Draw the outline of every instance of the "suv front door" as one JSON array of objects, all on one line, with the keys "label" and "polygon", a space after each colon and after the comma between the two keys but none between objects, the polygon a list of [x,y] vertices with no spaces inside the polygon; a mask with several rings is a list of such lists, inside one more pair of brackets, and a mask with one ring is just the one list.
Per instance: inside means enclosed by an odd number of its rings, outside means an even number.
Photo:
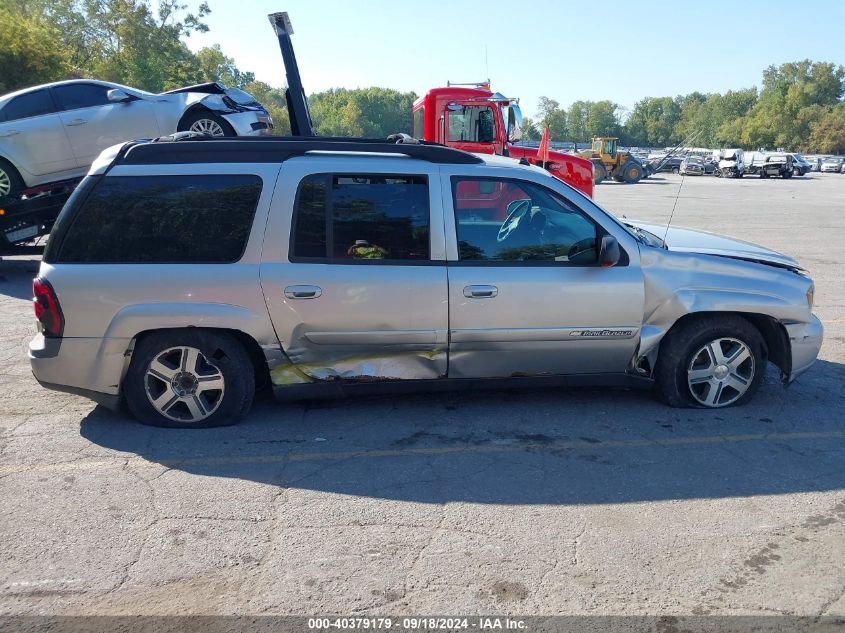
[{"label": "suv front door", "polygon": [[332,380],[350,381],[428,379],[445,377],[447,369],[448,298],[440,188],[437,172],[417,161],[362,160],[351,163],[347,158],[309,158],[287,160],[282,167],[265,238],[261,269],[261,283],[280,343],[292,365],[280,367],[271,374],[275,385]]},{"label": "suv front door", "polygon": [[110,102],[107,95],[112,86],[84,82],[59,85],[52,88],[60,113],[60,117],[66,131],[79,167],[89,167],[103,149],[128,140],[155,137],[160,133],[152,104],[139,98],[133,98],[125,102]]},{"label": "suv front door", "polygon": [[[607,230],[562,195],[538,184],[506,177],[498,178],[444,175],[441,185],[446,193],[446,228],[449,269],[450,341],[449,377],[459,378],[614,373],[624,372],[637,347],[643,315],[644,291],[637,253],[625,253],[617,265],[606,269],[597,264],[598,247]],[[632,250],[629,239],[619,239]]]}]

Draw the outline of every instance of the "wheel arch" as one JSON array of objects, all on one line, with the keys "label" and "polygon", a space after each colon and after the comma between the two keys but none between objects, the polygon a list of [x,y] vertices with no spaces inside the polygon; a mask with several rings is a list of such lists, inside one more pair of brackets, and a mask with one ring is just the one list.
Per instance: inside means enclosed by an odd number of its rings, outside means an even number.
[{"label": "wheel arch", "polygon": [[[701,318],[717,316],[734,316],[743,318],[751,324],[761,335],[765,344],[766,359],[776,365],[781,371],[783,376],[791,375],[792,360],[788,334],[783,324],[772,316],[761,313],[737,311],[725,311],[709,310],[688,313],[681,316],[664,333],[655,349],[654,357],[648,359],[651,368],[655,367],[662,348],[669,334],[680,327]],[[638,363],[642,362],[641,358]]]},{"label": "wheel arch", "polygon": [[129,367],[134,349],[144,339],[154,334],[178,330],[200,330],[206,332],[227,334],[235,338],[245,349],[252,363],[255,373],[257,391],[270,385],[269,365],[262,349],[258,342],[253,336],[242,330],[224,327],[186,326],[174,326],[172,327],[161,327],[148,329],[138,332],[130,341],[124,359],[124,365],[121,373],[120,382],[121,388]]},{"label": "wheel arch", "polygon": [[269,383],[269,364],[283,360],[281,347],[266,313],[256,313],[246,307],[227,304],[202,304],[158,303],[154,304],[138,304],[125,307],[114,316],[103,337],[104,341],[122,342],[123,360],[119,383],[121,387],[129,366],[133,350],[140,339],[153,333],[171,330],[196,328],[208,331],[226,332],[232,335],[245,347],[255,367],[258,386]]},{"label": "wheel arch", "polygon": [[216,111],[200,101],[191,105],[183,111],[177,123],[177,131],[183,131],[182,128],[184,122],[191,116],[198,113],[209,113],[218,116],[222,116],[225,112]]}]

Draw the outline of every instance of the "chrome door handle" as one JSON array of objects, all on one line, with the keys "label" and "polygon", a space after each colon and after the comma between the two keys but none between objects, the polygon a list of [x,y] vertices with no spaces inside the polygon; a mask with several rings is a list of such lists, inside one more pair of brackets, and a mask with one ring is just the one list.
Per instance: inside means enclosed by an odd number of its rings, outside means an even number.
[{"label": "chrome door handle", "polygon": [[285,296],[289,299],[312,299],[320,297],[322,293],[322,291],[320,287],[312,285],[297,285],[286,287],[284,291]]},{"label": "chrome door handle", "polygon": [[498,287],[491,285],[472,285],[464,287],[463,292],[464,296],[468,298],[491,298],[497,296],[498,292]]},{"label": "chrome door handle", "polygon": [[87,122],[87,120],[81,119],[75,119],[65,124],[68,126],[76,126],[80,125],[88,123]]},{"label": "chrome door handle", "polygon": [[0,137],[8,137],[16,135],[20,133],[18,130],[9,130],[4,132],[0,133]]}]

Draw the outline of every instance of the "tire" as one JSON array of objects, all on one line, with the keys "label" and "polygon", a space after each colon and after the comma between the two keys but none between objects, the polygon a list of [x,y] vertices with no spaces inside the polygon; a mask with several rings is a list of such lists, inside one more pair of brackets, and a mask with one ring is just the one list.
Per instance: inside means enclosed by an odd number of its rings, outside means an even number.
[{"label": "tire", "polygon": [[637,184],[643,177],[643,170],[640,166],[633,162],[629,162],[622,166],[622,177],[624,181],[629,184]]},{"label": "tire", "polygon": [[[254,367],[243,345],[234,337],[225,333],[191,328],[167,330],[153,333],[143,338],[136,344],[124,383],[124,391],[128,409],[139,422],[149,425],[174,428],[203,428],[236,424],[249,411],[255,392]],[[158,407],[152,403],[156,399],[161,403]],[[203,382],[212,386],[202,389]]]},{"label": "tire", "polygon": [[221,117],[208,111],[202,110],[187,114],[179,124],[178,131],[192,131],[208,133],[212,136],[218,136],[233,137],[237,135],[231,124]]},{"label": "tire", "polygon": [[[767,354],[764,340],[758,330],[747,319],[732,315],[709,315],[695,317],[673,328],[666,336],[661,344],[655,372],[655,390],[660,399],[672,407],[718,408],[743,404],[748,401],[760,386],[766,369]],[[723,358],[715,358],[720,350],[729,360],[734,352],[739,354],[732,362],[720,363]]]},{"label": "tire", "polygon": [[608,174],[606,169],[604,165],[600,163],[594,163],[594,175],[593,173],[594,184],[598,184],[607,178]]},{"label": "tire", "polygon": [[679,168],[677,167],[673,167],[671,171],[671,173],[676,174],[676,175],[679,174]]},{"label": "tire", "polygon": [[25,188],[25,184],[14,166],[4,159],[0,158],[0,199],[4,198],[8,196],[13,196]]}]

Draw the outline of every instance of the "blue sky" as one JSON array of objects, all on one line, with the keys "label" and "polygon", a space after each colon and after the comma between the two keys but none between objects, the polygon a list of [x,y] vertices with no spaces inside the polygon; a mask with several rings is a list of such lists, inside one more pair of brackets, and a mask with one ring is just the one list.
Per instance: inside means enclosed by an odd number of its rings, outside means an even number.
[{"label": "blue sky", "polygon": [[288,10],[294,29],[294,44],[306,92],[311,93],[333,87],[381,86],[420,93],[450,81],[482,81],[489,74],[495,90],[520,99],[525,114],[534,115],[538,98],[544,94],[566,105],[575,100],[610,99],[629,108],[642,97],[684,94],[692,91],[717,92],[759,85],[765,66],[807,58],[845,64],[845,2],[809,3],[799,0],[676,2],[653,1],[576,3],[559,1],[393,0],[208,0],[213,13],[206,19],[211,32],[192,35],[187,44],[195,49],[218,42],[243,70],[255,71],[258,79],[279,87],[284,81],[280,52],[266,15],[272,11]]}]

